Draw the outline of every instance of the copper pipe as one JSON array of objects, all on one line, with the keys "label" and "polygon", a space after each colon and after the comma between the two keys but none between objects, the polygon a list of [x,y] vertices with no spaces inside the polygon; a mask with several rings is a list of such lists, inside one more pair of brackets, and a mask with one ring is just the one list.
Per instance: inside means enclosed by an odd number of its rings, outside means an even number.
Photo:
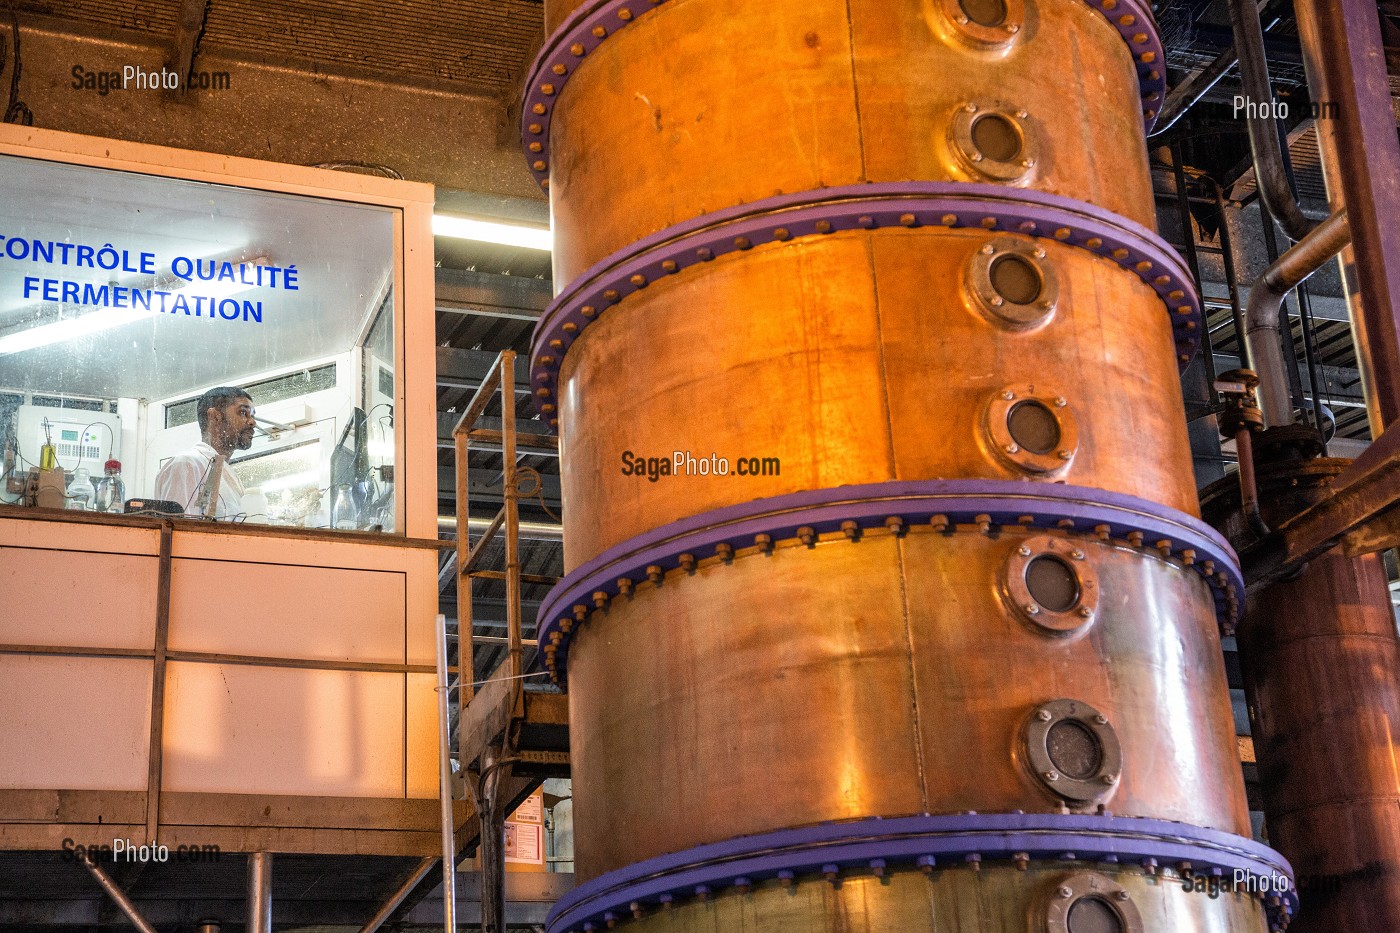
[{"label": "copper pipe", "polygon": [[1252,432],[1246,427],[1237,431],[1235,435],[1242,508],[1253,531],[1263,538],[1271,532],[1261,515],[1255,473],[1252,443]]}]

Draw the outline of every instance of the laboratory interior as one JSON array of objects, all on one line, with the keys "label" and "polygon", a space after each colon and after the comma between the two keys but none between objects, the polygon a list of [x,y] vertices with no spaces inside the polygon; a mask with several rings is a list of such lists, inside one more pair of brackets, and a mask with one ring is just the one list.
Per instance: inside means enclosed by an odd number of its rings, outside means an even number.
[{"label": "laboratory interior", "polygon": [[0,923],[3,933],[894,933],[1400,933],[1400,0],[300,0],[7,0],[0,14]]}]

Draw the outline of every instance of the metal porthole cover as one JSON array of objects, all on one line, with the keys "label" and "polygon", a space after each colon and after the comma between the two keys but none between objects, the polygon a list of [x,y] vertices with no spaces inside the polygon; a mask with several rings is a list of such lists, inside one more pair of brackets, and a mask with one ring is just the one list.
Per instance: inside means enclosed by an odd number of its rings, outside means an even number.
[{"label": "metal porthole cover", "polygon": [[[1097,872],[1079,872],[1063,878],[1050,889],[1043,915],[1045,933],[1086,933],[1101,930],[1103,925],[1093,926],[1076,922],[1077,916],[1090,908],[1102,916],[1113,918],[1120,933],[1144,933],[1145,929],[1139,910],[1133,902],[1128,891],[1108,876]],[[1031,933],[1041,933],[1038,925],[1033,924]]]},{"label": "metal porthole cover", "polygon": [[[1083,806],[1100,803],[1113,795],[1121,779],[1123,764],[1122,751],[1116,732],[1106,716],[1086,702],[1070,699],[1058,699],[1038,705],[1032,712],[1025,727],[1026,762],[1039,782],[1049,791],[1069,802]],[[1096,759],[1089,767],[1067,760],[1068,753],[1091,748]],[[1086,741],[1090,742],[1077,749],[1068,748],[1075,740]],[[1070,740],[1057,756],[1057,744],[1066,737]]]}]

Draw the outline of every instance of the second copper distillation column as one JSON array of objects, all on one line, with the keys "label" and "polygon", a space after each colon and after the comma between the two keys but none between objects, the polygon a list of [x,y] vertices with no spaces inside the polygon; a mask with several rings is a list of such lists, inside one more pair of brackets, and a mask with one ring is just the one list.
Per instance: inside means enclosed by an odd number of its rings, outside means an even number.
[{"label": "second copper distillation column", "polygon": [[1124,933],[1282,929],[1293,905],[1284,861],[1250,839],[1217,631],[1235,620],[1242,583],[1230,547],[1199,519],[1176,368],[1195,353],[1200,304],[1181,261],[1156,235],[1143,131],[1164,91],[1161,47],[1146,5],[1134,0],[564,0],[545,3],[548,39],[531,75],[522,130],[532,169],[552,195],[559,294],[536,330],[531,379],[538,408],[561,435],[567,576],[540,609],[541,644],[551,673],[569,689],[579,887],[555,907],[550,933],[597,930]]}]

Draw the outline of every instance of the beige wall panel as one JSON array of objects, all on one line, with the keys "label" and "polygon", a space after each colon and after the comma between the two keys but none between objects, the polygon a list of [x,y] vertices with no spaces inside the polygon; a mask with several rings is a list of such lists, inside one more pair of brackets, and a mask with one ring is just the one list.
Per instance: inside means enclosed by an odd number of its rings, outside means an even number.
[{"label": "beige wall panel", "polygon": [[164,790],[185,792],[390,797],[404,795],[404,676],[395,674],[277,669],[247,666],[173,662],[169,665],[164,738]]},{"label": "beige wall panel", "polygon": [[177,528],[173,543],[173,557],[244,561],[249,563],[284,564],[371,570],[402,570],[407,567],[416,548],[354,540],[338,540],[325,536],[299,536],[294,529],[291,534],[239,533],[235,530],[200,532],[183,525]]},{"label": "beige wall panel", "polygon": [[90,552],[0,547],[0,643],[73,647],[153,649],[159,564],[158,558]]},{"label": "beige wall panel", "polygon": [[406,689],[407,732],[406,753],[406,795],[411,798],[437,798],[439,788],[439,760],[436,676],[432,674],[408,674]]},{"label": "beige wall panel", "polygon": [[133,527],[83,522],[31,520],[33,519],[0,519],[0,546],[48,548],[108,553],[135,554],[158,556],[160,541],[159,530],[155,528]]},{"label": "beige wall panel", "polygon": [[147,782],[152,662],[143,660],[17,656],[0,656],[0,781],[0,788],[144,790]]},{"label": "beige wall panel", "polygon": [[437,573],[438,552],[434,550],[416,550],[411,552],[409,570],[405,578],[407,602],[406,641],[406,663],[436,665],[435,635],[436,631],[435,619],[439,609]]},{"label": "beige wall panel", "polygon": [[173,564],[171,590],[170,649],[261,656],[402,663],[404,655],[405,580],[403,574],[297,566],[253,565],[237,561],[177,560]]}]

